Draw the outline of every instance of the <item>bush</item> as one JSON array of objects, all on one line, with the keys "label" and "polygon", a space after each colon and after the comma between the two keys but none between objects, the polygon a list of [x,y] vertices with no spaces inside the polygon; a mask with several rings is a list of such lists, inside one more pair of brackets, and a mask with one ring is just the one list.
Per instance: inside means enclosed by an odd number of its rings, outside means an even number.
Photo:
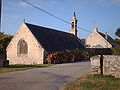
[{"label": "bush", "polygon": [[64,63],[71,62],[71,61],[73,57],[71,53],[72,52],[67,51],[64,51],[60,52],[53,52],[48,55],[44,61],[44,63],[54,63],[52,64]]},{"label": "bush", "polygon": [[115,40],[120,46],[120,39],[116,38]]},{"label": "bush", "polygon": [[88,51],[84,50],[75,49],[71,51],[72,53],[75,57],[75,59],[74,57],[75,61],[83,60],[88,59],[89,55]]},{"label": "bush", "polygon": [[113,47],[112,50],[112,54],[115,55],[120,55],[120,47]]},{"label": "bush", "polygon": [[78,49],[73,50],[69,51],[70,50],[58,52],[53,52],[49,54],[48,55],[44,61],[44,63],[52,63],[56,64],[61,63],[66,63],[75,61],[79,61],[85,59],[85,58],[88,54],[87,51],[82,51]]},{"label": "bush", "polygon": [[6,48],[11,40],[13,36],[4,34],[0,34],[0,54],[6,53]]}]

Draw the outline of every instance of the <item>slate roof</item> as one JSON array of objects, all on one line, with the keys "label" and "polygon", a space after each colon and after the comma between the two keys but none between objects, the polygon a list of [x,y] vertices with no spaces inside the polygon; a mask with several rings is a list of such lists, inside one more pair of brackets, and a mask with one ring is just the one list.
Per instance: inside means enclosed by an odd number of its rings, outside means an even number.
[{"label": "slate roof", "polygon": [[44,49],[50,52],[55,51],[59,51],[70,50],[78,48],[79,49],[84,50],[85,48],[79,41],[77,37],[69,33],[68,33],[61,31],[56,30],[48,28],[35,25],[31,24],[25,23],[29,29],[35,37],[40,44],[41,44]]},{"label": "slate roof", "polygon": [[[107,36],[107,41],[113,46],[117,46],[119,44],[113,40],[108,34]],[[106,34],[99,32],[98,32],[105,40],[106,38]]]}]

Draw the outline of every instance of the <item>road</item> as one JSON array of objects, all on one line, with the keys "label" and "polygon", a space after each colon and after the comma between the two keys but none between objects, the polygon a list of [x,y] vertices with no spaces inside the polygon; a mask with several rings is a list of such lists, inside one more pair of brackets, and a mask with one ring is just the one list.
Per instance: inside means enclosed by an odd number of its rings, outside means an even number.
[{"label": "road", "polygon": [[84,74],[90,71],[90,61],[84,61],[86,62],[69,63],[56,65],[48,67],[41,68],[37,68],[21,71],[10,72],[8,73],[0,74],[0,90],[62,90],[63,86],[70,82],[74,80]]}]

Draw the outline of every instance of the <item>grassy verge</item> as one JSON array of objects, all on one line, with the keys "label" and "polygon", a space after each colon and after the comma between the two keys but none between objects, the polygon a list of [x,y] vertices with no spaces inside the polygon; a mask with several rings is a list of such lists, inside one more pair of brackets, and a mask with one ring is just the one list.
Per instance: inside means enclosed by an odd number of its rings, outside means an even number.
[{"label": "grassy verge", "polygon": [[64,90],[120,90],[120,78],[116,78],[112,76],[108,75],[110,76],[104,75],[85,75],[81,77],[65,86]]},{"label": "grassy verge", "polygon": [[10,72],[15,71],[25,70],[35,68],[46,67],[54,65],[55,64],[43,64],[29,65],[20,65],[16,64],[18,65],[11,65],[8,67],[1,68],[3,67],[0,68],[0,73]]}]

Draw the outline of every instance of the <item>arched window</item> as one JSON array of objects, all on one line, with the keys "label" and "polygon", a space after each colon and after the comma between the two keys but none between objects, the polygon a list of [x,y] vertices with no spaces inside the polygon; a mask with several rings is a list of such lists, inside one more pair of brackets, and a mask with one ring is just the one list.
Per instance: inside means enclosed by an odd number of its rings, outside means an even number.
[{"label": "arched window", "polygon": [[72,22],[71,25],[71,29],[74,29],[74,22]]},{"label": "arched window", "polygon": [[20,54],[26,55],[28,52],[28,46],[26,41],[22,39],[20,40],[19,41],[17,46],[18,48],[17,50],[19,55]]}]

